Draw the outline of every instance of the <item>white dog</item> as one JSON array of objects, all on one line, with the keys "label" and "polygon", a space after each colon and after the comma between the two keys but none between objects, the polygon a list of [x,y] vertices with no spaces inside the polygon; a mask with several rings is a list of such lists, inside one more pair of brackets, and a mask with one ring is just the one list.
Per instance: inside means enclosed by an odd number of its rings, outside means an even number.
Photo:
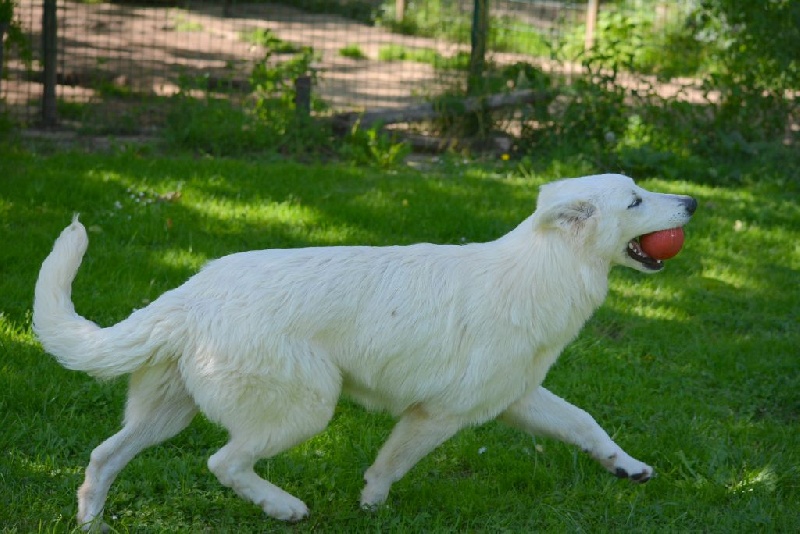
[{"label": "white dog", "polygon": [[108,490],[117,474],[137,453],[182,431],[199,410],[228,430],[231,440],[210,458],[207,464],[218,480],[277,519],[295,521],[308,515],[306,504],[253,472],[257,459],[272,457],[325,429],[342,392],[370,409],[388,410],[400,419],[366,475],[360,504],[368,509],[384,502],[392,485],[423,457],[462,428],[498,418],[533,435],[552,437],[582,448],[612,473],[641,483],[653,476],[652,468],[626,454],[588,414],[540,386],[549,368],[606,296],[609,270],[616,264],[652,273],[664,265],[641,252],[636,236],[687,224],[698,203],[690,197],[648,192],[623,175],[600,175],[559,181],[542,187],[535,213],[497,241],[459,246],[423,244],[389,247],[336,247],[241,252],[213,261],[192,278],[114,326],[103,328],[75,313],[70,288],[88,244],[86,232],[77,219],[63,231],[43,265],[36,285],[33,321],[38,338],[63,366],[102,378],[131,374],[123,429],[94,449],[78,497],[78,522],[86,528],[99,525]]}]

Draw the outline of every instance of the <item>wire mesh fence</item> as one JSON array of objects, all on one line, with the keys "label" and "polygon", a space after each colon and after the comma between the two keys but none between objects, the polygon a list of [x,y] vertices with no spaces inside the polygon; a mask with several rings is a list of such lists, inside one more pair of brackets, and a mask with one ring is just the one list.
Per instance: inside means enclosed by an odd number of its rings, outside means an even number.
[{"label": "wire mesh fence", "polygon": [[[302,53],[310,54],[318,113],[409,106],[449,91],[465,92],[472,62],[471,51],[475,37],[476,5],[488,5],[487,61],[495,66],[525,62],[557,75],[559,81],[568,83],[572,74],[583,70],[579,57],[586,46],[633,46],[632,54],[658,54],[663,41],[602,43],[603,35],[595,35],[598,1],[564,2],[553,0],[297,0],[293,2],[245,2],[238,0],[164,0],[103,2],[51,0],[56,7],[57,53],[54,76],[57,120],[62,124],[73,122],[118,132],[141,131],[158,126],[163,119],[162,105],[177,92],[216,93],[235,99],[247,96],[256,64],[278,65]],[[26,40],[15,47],[6,42],[5,71],[0,86],[0,105],[26,126],[41,122],[45,88],[42,14],[47,0],[17,0],[14,18]],[[652,26],[652,35],[685,16],[693,2],[657,2],[647,1],[646,22]],[[623,8],[618,4],[600,5],[601,24],[614,26],[613,13]],[[641,1],[625,2],[625,9],[642,11]],[[631,18],[617,23],[630,24]]]}]

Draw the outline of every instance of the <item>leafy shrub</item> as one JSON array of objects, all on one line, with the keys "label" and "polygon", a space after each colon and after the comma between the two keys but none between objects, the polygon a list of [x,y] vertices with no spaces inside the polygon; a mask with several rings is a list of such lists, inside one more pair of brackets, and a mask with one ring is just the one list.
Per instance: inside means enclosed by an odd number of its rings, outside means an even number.
[{"label": "leafy shrub", "polygon": [[372,24],[381,17],[382,7],[375,6],[375,2],[367,0],[272,0],[276,3],[283,4],[312,13],[336,14],[355,21],[368,24]]},{"label": "leafy shrub", "polygon": [[279,132],[284,133],[287,125],[295,114],[294,83],[297,78],[303,76],[314,77],[314,72],[311,65],[314,59],[314,50],[309,47],[303,47],[300,52],[294,55],[290,59],[281,61],[273,60],[273,53],[269,50],[262,60],[254,65],[250,78],[250,84],[252,88],[256,114]]},{"label": "leafy shrub", "polygon": [[0,0],[0,81],[4,77],[5,71],[5,53],[14,49],[18,52],[20,58],[27,68],[31,68],[33,57],[30,43],[15,12],[17,0]]},{"label": "leafy shrub", "polygon": [[[800,86],[797,51],[800,47],[800,2],[779,1],[747,4],[733,0],[709,0],[698,3],[686,16],[667,25],[661,37],[654,36],[655,22],[653,11],[639,5],[638,10],[617,9],[601,13],[595,47],[583,52],[583,32],[576,38],[558,51],[562,58],[579,58],[586,72],[562,87],[553,104],[525,117],[519,145],[523,151],[546,148],[572,147],[591,157],[599,168],[616,168],[634,173],[657,173],[662,175],[736,179],[732,163],[755,156],[764,142],[783,141],[792,116],[797,117],[797,99],[791,96]],[[660,97],[657,91],[658,80],[639,77],[637,89],[627,89],[619,75],[632,72],[657,74],[659,79],[688,74],[700,74],[706,99],[702,102]],[[719,165],[710,166],[703,161],[716,161]]]},{"label": "leafy shrub", "polygon": [[[441,39],[457,43],[467,44],[471,41],[472,19],[472,11],[461,4],[444,0],[430,0],[423,3],[407,7],[402,21],[397,21],[395,15],[395,1],[386,1],[376,22],[396,33]],[[510,16],[491,16],[487,38],[493,51],[522,53],[534,55],[550,55],[550,46],[548,40],[529,25],[521,24]]]},{"label": "leafy shrub", "polygon": [[747,140],[773,138],[784,133],[789,115],[798,111],[797,99],[786,95],[800,88],[800,3],[789,0],[777,0],[766,2],[743,2],[732,0],[703,0],[694,12],[698,35],[706,42],[715,43],[709,76],[703,81],[707,94],[719,92],[719,103],[717,107],[716,126],[725,129],[734,129]]},{"label": "leafy shrub", "polygon": [[[193,97],[193,88],[188,80],[175,100],[175,105],[171,107],[165,134],[166,141],[173,147],[192,150],[211,155],[233,157],[259,153],[288,155],[300,159],[338,156],[358,164],[375,165],[385,168],[398,164],[409,152],[408,145],[396,141],[377,127],[362,130],[357,124],[343,140],[335,140],[329,123],[315,120],[298,108],[295,102],[295,80],[302,76],[315,77],[312,63],[315,57],[312,48],[305,48],[287,60],[277,62],[270,51],[254,66],[250,78],[251,93],[241,105],[224,98],[215,98],[208,95],[201,99]],[[312,102],[318,109],[320,104]]]},{"label": "leafy shrub", "polygon": [[343,57],[347,57],[353,59],[361,60],[368,58],[361,48],[361,47],[355,44],[351,44],[344,47],[339,50],[339,55]]},{"label": "leafy shrub", "polygon": [[357,164],[376,165],[382,168],[389,168],[401,163],[410,152],[410,148],[405,142],[397,142],[391,135],[380,131],[379,125],[363,130],[357,122],[346,136],[338,154],[345,159]]},{"label": "leafy shrub", "polygon": [[589,57],[595,63],[606,68],[646,74],[655,74],[662,78],[669,78],[677,76],[693,76],[703,69],[706,45],[695,38],[692,25],[679,15],[657,23],[657,12],[654,5],[643,6],[639,3],[623,2],[599,12],[595,31],[593,48],[585,51],[585,25],[579,25],[569,31],[558,47],[557,54],[564,59],[584,61]]},{"label": "leafy shrub", "polygon": [[248,31],[240,32],[239,37],[243,42],[257,45],[266,49],[271,53],[277,54],[288,53],[295,53],[301,51],[300,48],[279,38],[274,32],[268,29],[258,28]]},{"label": "leafy shrub", "polygon": [[290,58],[279,62],[269,50],[262,60],[255,64],[249,80],[251,92],[240,104],[225,98],[216,98],[204,92],[204,98],[195,98],[197,87],[193,87],[191,81],[186,80],[170,111],[165,134],[166,141],[173,146],[216,156],[238,156],[260,152],[265,152],[306,156],[330,150],[330,128],[312,122],[311,118],[296,109],[294,81],[301,76],[315,77],[311,65],[315,55],[311,48],[304,48]]},{"label": "leafy shrub", "polygon": [[174,105],[169,108],[167,124],[164,133],[165,139],[170,146],[181,149],[186,149],[215,156],[239,156],[256,152],[273,151],[278,140],[276,132],[265,126],[252,111],[245,110],[226,99],[214,98],[197,99],[184,92],[175,97]]}]

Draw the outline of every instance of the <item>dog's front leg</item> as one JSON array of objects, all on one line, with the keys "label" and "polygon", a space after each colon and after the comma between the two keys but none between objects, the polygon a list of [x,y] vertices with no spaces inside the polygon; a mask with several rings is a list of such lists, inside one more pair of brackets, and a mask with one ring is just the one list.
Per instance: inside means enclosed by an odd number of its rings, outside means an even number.
[{"label": "dog's front leg", "polygon": [[501,416],[502,420],[535,436],[551,437],[579,447],[586,451],[609,471],[619,477],[628,478],[637,482],[646,482],[653,474],[653,468],[633,458],[620,448],[599,425],[590,414],[555,395],[543,387],[539,387],[531,393],[511,405]]},{"label": "dog's front leg", "polygon": [[366,509],[373,509],[384,502],[393,483],[397,481],[422,458],[457,432],[464,424],[459,420],[446,417],[434,417],[427,413],[425,409],[419,406],[415,406],[404,413],[394,428],[390,436],[381,449],[375,462],[366,472],[364,477],[366,484],[362,492],[360,505]]}]

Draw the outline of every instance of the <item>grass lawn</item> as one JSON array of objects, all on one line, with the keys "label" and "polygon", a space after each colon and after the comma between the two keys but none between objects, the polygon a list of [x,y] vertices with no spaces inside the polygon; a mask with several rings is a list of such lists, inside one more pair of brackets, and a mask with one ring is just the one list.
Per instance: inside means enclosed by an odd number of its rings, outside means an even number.
[{"label": "grass lawn", "polygon": [[[257,466],[261,473],[308,503],[312,516],[294,527],[275,522],[219,484],[205,466],[208,457],[226,442],[224,432],[200,417],[181,435],[140,455],[123,471],[111,489],[104,517],[119,532],[411,531],[604,532],[800,532],[800,376],[798,361],[800,342],[800,189],[796,170],[753,162],[732,186],[640,178],[645,188],[696,195],[701,206],[687,229],[687,246],[654,277],[617,268],[608,300],[545,380],[549,389],[591,412],[625,450],[656,468],[657,477],[642,487],[611,477],[582,452],[552,440],[532,440],[497,423],[465,430],[428,456],[394,487],[386,506],[372,514],[357,508],[363,474],[391,429],[392,419],[342,402],[329,429],[309,442]],[[72,293],[78,312],[103,325],[112,324],[186,279],[210,258],[245,249],[342,244],[456,243],[496,239],[533,211],[537,187],[546,180],[593,171],[585,165],[561,163],[536,172],[520,172],[513,162],[487,167],[447,164],[424,173],[409,169],[390,172],[346,166],[150,157],[131,152],[114,155],[40,154],[0,147],[0,327],[0,531],[9,532],[68,531],[75,528],[75,495],[91,450],[119,428],[126,387],[124,379],[103,383],[63,369],[44,353],[30,333],[30,311],[36,275],[56,236],[78,211],[92,241]]]}]

